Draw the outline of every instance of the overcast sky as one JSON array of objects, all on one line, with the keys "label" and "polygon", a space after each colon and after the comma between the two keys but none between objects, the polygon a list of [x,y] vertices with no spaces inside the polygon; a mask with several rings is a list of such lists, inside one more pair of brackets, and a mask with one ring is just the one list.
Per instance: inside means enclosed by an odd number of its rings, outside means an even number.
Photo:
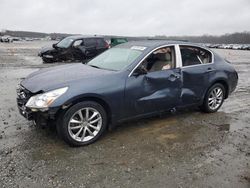
[{"label": "overcast sky", "polygon": [[84,34],[100,34],[138,36],[169,35],[167,36],[186,35],[191,35],[214,34],[218,35],[226,33],[245,31],[250,31],[250,0],[154,0],[0,0],[0,29],[20,30],[24,30],[44,32],[54,32]]}]

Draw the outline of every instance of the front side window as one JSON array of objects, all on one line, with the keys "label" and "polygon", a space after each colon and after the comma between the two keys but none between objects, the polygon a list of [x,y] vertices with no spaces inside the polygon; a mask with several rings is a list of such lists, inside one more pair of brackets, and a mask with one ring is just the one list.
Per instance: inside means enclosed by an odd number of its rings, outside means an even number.
[{"label": "front side window", "polygon": [[203,64],[211,63],[212,61],[212,56],[211,52],[208,51],[202,48],[190,46],[180,46],[181,55],[182,59],[182,63],[183,67],[187,66]]},{"label": "front side window", "polygon": [[129,48],[111,48],[95,58],[88,62],[87,65],[102,69],[114,70],[117,71],[121,70],[129,65],[134,62],[135,59],[139,57],[142,53],[142,51]]},{"label": "front side window", "polygon": [[149,55],[142,63],[140,67],[140,68],[144,69],[144,71],[148,72],[152,72],[166,70],[171,69],[175,67],[175,51],[173,46],[169,46],[171,47],[164,47],[156,50]]}]

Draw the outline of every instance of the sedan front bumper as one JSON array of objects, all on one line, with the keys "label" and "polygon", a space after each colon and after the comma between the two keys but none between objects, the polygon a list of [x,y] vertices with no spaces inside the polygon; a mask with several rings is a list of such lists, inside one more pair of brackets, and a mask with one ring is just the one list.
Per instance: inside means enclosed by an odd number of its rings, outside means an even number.
[{"label": "sedan front bumper", "polygon": [[24,117],[29,120],[32,120],[32,114],[31,110],[27,109],[25,105],[29,99],[33,94],[29,91],[23,87],[22,86],[18,86],[17,91],[17,104],[20,114]]},{"label": "sedan front bumper", "polygon": [[55,57],[51,55],[41,55],[41,57],[49,59],[53,59]]},{"label": "sedan front bumper", "polygon": [[25,106],[30,97],[32,97],[34,94],[29,91],[23,87],[21,86],[19,86],[17,90],[17,103],[18,109],[20,114],[28,120],[34,120],[41,119],[46,120],[51,119],[55,119],[57,113],[60,108],[60,107],[49,108],[47,111],[41,111],[38,109],[32,109],[28,108]]}]

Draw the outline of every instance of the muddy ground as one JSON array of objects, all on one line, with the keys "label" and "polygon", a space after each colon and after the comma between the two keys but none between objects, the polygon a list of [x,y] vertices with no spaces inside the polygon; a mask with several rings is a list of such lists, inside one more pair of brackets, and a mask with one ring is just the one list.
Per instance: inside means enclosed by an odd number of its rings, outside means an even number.
[{"label": "muddy ground", "polygon": [[15,89],[21,78],[40,68],[55,65],[43,65],[41,60],[37,55],[38,51],[42,46],[51,44],[51,42],[19,42],[21,43],[6,44],[0,43],[0,187],[145,187],[227,187],[250,188],[250,117],[249,113],[250,107],[250,51],[220,50],[215,50],[231,61],[239,73],[239,83],[236,91],[225,102],[219,112],[212,114],[205,114],[195,110],[191,110],[143,120],[126,123],[109,132],[100,140],[93,144],[86,147],[72,148],[59,139],[55,131],[38,128],[19,115],[16,105],[16,94]]}]

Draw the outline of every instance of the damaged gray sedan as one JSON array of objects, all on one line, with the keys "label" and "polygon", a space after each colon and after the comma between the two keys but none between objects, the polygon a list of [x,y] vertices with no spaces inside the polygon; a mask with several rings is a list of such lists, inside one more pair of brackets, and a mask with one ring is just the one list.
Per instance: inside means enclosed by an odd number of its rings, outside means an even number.
[{"label": "damaged gray sedan", "polygon": [[136,118],[140,118],[191,106],[198,106],[203,112],[216,112],[221,106],[224,100],[235,90],[238,80],[238,76],[235,70],[230,63],[226,61],[215,53],[204,47],[189,43],[172,41],[158,41],[149,40],[145,41],[129,42],[115,47],[106,51],[90,61],[86,64],[79,63],[42,69],[30,75],[20,83],[20,87],[18,91],[17,101],[20,112],[23,116],[30,120],[34,120],[37,124],[45,124],[49,121],[55,122],[57,127],[58,132],[61,136],[68,144],[76,146],[86,145],[94,142],[109,128],[113,128],[117,123]]}]

